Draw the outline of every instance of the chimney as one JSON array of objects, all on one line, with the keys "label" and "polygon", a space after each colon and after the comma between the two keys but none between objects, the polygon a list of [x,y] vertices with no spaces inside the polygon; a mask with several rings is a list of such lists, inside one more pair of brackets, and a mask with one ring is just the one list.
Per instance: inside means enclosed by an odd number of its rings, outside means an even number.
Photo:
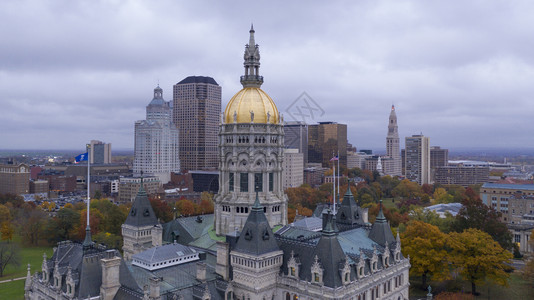
[{"label": "chimney", "polygon": [[149,289],[150,293],[150,299],[152,299],[156,300],[161,299],[160,296],[160,286],[159,284],[162,279],[159,277],[151,277],[150,280],[150,285]]},{"label": "chimney", "polygon": [[100,289],[101,299],[106,300],[110,300],[114,299],[115,295],[120,287],[119,277],[120,269],[121,258],[115,255],[115,250],[107,250],[106,253],[106,258],[101,258],[102,274],[102,284]]},{"label": "chimney", "polygon": [[152,246],[154,247],[163,245],[162,244],[162,237],[163,231],[162,226],[158,224],[153,227],[151,231],[152,242]]},{"label": "chimney", "polygon": [[207,273],[207,267],[205,263],[203,262],[197,262],[196,267],[196,277],[199,281],[204,282],[206,281]]}]

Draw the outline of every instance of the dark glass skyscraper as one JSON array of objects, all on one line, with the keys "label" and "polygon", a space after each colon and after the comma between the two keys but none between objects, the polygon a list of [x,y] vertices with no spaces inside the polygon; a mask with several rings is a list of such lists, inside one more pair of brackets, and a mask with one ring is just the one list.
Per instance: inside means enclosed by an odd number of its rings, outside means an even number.
[{"label": "dark glass skyscraper", "polygon": [[173,121],[179,131],[180,137],[180,161],[182,170],[216,170],[218,167],[218,133],[221,115],[221,88],[213,78],[201,76],[190,76],[175,84],[173,91]]}]

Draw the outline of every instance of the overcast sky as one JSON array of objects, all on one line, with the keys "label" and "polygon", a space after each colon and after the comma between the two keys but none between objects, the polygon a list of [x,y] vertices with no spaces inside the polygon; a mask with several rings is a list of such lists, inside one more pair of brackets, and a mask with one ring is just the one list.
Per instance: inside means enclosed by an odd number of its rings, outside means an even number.
[{"label": "overcast sky", "polygon": [[476,147],[505,148],[534,147],[533,128],[534,98],[534,1],[301,1],[211,1],[8,1],[0,1],[0,149],[83,149],[88,140],[95,139],[113,143],[113,149],[133,149],[134,122],[145,118],[145,107],[152,99],[154,87],[160,82],[166,100],[172,100],[172,86],[189,75],[212,76],[222,87],[222,108],[241,87],[239,77],[243,72],[243,52],[249,36],[248,30],[253,21],[261,54],[261,72],[265,82],[262,87],[274,100],[287,121],[291,118],[288,111],[295,100],[305,91],[324,111],[323,115],[316,113],[311,121],[334,121],[348,124],[348,141],[360,149],[384,149],[390,107],[395,103],[402,145],[405,136],[422,133],[430,138],[431,144],[451,149]]}]

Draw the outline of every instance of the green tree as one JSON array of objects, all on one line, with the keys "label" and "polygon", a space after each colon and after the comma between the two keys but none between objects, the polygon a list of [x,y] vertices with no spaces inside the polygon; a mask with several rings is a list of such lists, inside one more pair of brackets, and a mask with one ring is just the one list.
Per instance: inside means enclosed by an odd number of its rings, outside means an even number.
[{"label": "green tree", "polygon": [[408,223],[405,232],[401,235],[402,247],[402,251],[404,255],[409,255],[411,265],[410,274],[414,276],[421,276],[422,282],[422,289],[427,288],[427,279],[438,280],[445,280],[450,278],[449,259],[447,250],[448,244],[448,235],[441,232],[438,227],[419,221],[412,221]]},{"label": "green tree", "polygon": [[471,228],[466,230],[461,233],[454,232],[450,233],[452,252],[452,258],[454,265],[459,273],[463,278],[471,283],[473,295],[477,295],[476,286],[483,283],[487,280],[503,286],[508,286],[508,282],[509,274],[505,272],[507,265],[512,257],[511,253],[503,248],[488,234],[480,230]]},{"label": "green tree", "polygon": [[123,241],[122,236],[109,233],[110,232],[101,232],[93,236],[93,240],[98,243],[106,245],[108,248],[117,249],[122,249]]},{"label": "green tree", "polygon": [[456,220],[454,216],[449,213],[445,213],[445,218],[441,218],[438,214],[430,210],[427,210],[421,207],[415,207],[410,213],[411,220],[416,220],[424,222],[438,227],[442,233],[448,233],[452,230],[453,224]]},{"label": "green tree", "polygon": [[380,177],[379,182],[381,186],[381,188],[383,192],[384,197],[389,198],[393,197],[392,194],[393,189],[400,183],[398,177],[392,177],[388,175]]},{"label": "green tree", "polygon": [[444,188],[438,187],[440,188],[436,188],[433,195],[434,201],[435,204],[442,203],[449,203],[453,202],[454,198],[454,197],[447,192]]}]

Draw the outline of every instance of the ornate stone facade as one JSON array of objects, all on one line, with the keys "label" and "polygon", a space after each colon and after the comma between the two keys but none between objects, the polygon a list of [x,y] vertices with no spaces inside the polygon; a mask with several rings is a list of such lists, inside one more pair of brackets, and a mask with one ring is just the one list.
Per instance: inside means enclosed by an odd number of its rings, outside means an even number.
[{"label": "ornate stone facade", "polygon": [[282,170],[284,139],[283,125],[276,106],[272,100],[260,87],[263,81],[263,77],[259,75],[259,46],[254,43],[254,30],[250,29],[250,41],[245,50],[245,75],[240,78],[243,88],[230,101],[225,110],[219,134],[220,159],[219,164],[219,191],[215,198],[215,226],[217,235],[223,235],[242,228],[254,201],[256,190],[259,195],[259,199],[270,225],[285,225],[287,221],[287,196],[283,193]]}]

